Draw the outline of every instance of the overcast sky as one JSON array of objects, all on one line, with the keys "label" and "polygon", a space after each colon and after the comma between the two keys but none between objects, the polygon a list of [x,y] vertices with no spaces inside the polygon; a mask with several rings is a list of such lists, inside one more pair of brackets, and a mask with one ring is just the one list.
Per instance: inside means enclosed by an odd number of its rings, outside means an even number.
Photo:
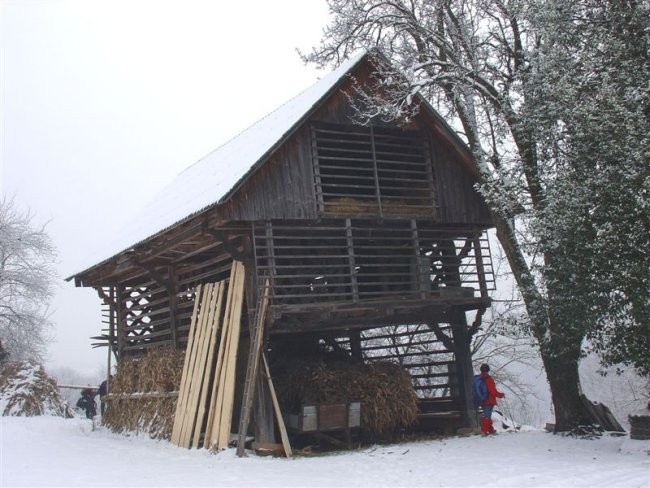
[{"label": "overcast sky", "polygon": [[100,333],[100,301],[93,289],[80,289],[62,279],[76,272],[91,248],[113,233],[178,173],[316,81],[324,73],[303,64],[295,50],[317,46],[329,14],[324,0],[169,1],[161,0],[0,0],[1,64],[1,141],[0,182],[3,195],[14,196],[19,208],[32,210],[36,223],[45,223],[59,251],[60,287],[52,304],[55,327],[48,367],[68,367],[89,374],[106,367],[106,349],[91,349],[89,337]]}]

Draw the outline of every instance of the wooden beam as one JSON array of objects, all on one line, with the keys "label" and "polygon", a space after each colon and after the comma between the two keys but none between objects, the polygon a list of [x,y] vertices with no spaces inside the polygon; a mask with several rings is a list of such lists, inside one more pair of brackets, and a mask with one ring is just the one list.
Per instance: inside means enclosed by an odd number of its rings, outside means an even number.
[{"label": "wooden beam", "polygon": [[279,430],[286,457],[292,457],[292,451],[287,432],[277,398],[273,384],[267,359],[265,353],[262,353],[262,358],[264,369],[264,373],[266,377],[271,396]]},{"label": "wooden beam", "polygon": [[[243,262],[248,266],[253,265],[253,257],[251,253],[246,253],[234,246],[231,242],[231,238],[230,234],[219,229],[209,228],[205,231],[211,235],[222,243],[224,250],[230,254],[234,260]],[[234,239],[241,237],[241,235],[237,235]]]}]

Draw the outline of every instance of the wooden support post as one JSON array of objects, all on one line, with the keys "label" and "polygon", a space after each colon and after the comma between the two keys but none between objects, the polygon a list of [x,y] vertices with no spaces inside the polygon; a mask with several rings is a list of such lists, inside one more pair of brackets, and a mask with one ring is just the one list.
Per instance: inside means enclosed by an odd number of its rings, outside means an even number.
[{"label": "wooden support post", "polygon": [[360,361],[363,361],[363,356],[361,342],[361,329],[354,329],[350,331],[349,335],[351,352],[352,357]]},{"label": "wooden support post", "polygon": [[345,222],[346,238],[346,243],[347,247],[349,272],[351,277],[352,295],[353,302],[358,302],[359,298],[359,289],[357,275],[354,247],[351,218],[346,218]]},{"label": "wooden support post", "polygon": [[458,398],[461,410],[461,423],[463,427],[477,427],[477,421],[471,391],[472,376],[473,374],[471,352],[470,348],[471,336],[468,330],[465,312],[459,309],[450,309],[451,321],[451,327],[453,336],[456,378],[458,383]]},{"label": "wooden support post", "polygon": [[174,266],[169,266],[168,271],[168,276],[169,276],[167,289],[169,297],[169,318],[171,333],[171,338],[175,349],[178,348],[179,344],[178,338],[177,309],[178,304],[176,271]]},{"label": "wooden support post", "polygon": [[480,234],[476,233],[474,236],[473,241],[476,264],[476,268],[479,282],[480,293],[482,298],[488,298],[488,292],[487,287],[486,276],[483,261],[480,239]]},{"label": "wooden support post", "polygon": [[[116,292],[115,287],[110,287],[109,295],[111,300],[111,304],[109,308],[109,328],[108,332],[109,342],[109,349],[112,354],[116,355],[116,360],[118,360],[115,341],[116,337],[116,316],[117,310],[115,305],[116,299],[115,300]],[[109,365],[109,372],[110,370],[110,363]]]},{"label": "wooden support post", "polygon": [[126,314],[123,306],[123,302],[122,298],[124,293],[124,285],[117,285],[116,288],[115,304],[116,302],[117,330],[117,335],[118,357],[122,358],[124,353],[125,341]]}]

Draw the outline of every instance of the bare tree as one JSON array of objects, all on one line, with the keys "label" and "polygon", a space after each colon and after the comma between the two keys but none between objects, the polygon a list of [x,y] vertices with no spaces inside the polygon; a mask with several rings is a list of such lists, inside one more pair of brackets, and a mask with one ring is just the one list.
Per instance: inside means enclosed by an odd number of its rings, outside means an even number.
[{"label": "bare tree", "polygon": [[36,228],[32,224],[33,216],[28,212],[22,213],[17,209],[13,199],[3,198],[0,202],[0,341],[10,360],[33,360],[42,361],[50,338],[47,331],[51,328],[50,315],[48,305],[53,294],[56,275],[54,267],[56,251],[44,227]]}]

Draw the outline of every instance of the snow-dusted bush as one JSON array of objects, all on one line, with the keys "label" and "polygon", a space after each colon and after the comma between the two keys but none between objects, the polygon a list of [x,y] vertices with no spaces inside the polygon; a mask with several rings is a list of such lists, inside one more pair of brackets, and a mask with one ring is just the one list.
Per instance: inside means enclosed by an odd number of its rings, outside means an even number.
[{"label": "snow-dusted bush", "polygon": [[71,417],[72,413],[66,403],[61,399],[56,382],[46,374],[42,366],[31,362],[10,362],[5,364],[0,374],[0,412],[2,416],[26,416],[49,415]]}]

